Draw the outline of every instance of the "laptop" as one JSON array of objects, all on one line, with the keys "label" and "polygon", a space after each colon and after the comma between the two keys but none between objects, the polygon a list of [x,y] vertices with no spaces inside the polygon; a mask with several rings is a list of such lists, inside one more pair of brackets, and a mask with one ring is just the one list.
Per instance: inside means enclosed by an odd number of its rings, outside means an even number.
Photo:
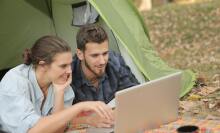
[{"label": "laptop", "polygon": [[143,133],[144,131],[158,127],[163,124],[167,124],[168,123],[176,120],[178,116],[178,109],[179,97],[181,85],[181,72],[179,72],[154,80],[135,86],[116,92],[115,97],[109,104],[112,108],[115,104],[115,111],[116,115],[114,127],[112,128],[99,128],[91,127],[87,129],[87,133]]}]

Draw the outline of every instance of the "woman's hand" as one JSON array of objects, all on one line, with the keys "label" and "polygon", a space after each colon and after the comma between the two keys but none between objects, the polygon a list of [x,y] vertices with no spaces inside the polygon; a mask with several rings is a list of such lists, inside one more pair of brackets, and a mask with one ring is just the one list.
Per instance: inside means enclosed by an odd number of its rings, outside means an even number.
[{"label": "woman's hand", "polygon": [[88,101],[86,102],[81,102],[74,105],[74,106],[78,106],[79,110],[80,108],[80,113],[91,114],[91,115],[87,117],[87,123],[93,126],[98,127],[111,127],[109,126],[113,125],[114,118],[113,114],[113,110],[108,106],[104,103],[99,101]]},{"label": "woman's hand", "polygon": [[113,119],[109,119],[103,118],[96,114],[93,114],[86,117],[86,123],[92,126],[100,128],[106,128],[111,127],[114,123]]},{"label": "woman's hand", "polygon": [[72,74],[71,72],[68,76],[68,77],[66,81],[67,82],[61,83],[63,84],[52,82],[53,87],[55,90],[56,91],[63,91],[64,93],[65,88],[67,88],[70,84],[72,80]]}]

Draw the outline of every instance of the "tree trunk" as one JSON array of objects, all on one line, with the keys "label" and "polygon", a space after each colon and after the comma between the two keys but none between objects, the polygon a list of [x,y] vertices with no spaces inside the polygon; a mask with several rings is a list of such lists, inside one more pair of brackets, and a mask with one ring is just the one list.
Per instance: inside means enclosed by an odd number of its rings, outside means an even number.
[{"label": "tree trunk", "polygon": [[141,0],[141,3],[139,7],[138,6],[139,11],[142,11],[140,12],[150,10],[152,7],[152,0]]}]

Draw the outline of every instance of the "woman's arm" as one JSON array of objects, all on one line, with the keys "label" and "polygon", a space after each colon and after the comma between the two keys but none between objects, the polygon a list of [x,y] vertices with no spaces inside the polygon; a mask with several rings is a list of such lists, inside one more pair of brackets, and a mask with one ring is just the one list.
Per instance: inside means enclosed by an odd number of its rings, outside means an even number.
[{"label": "woman's arm", "polygon": [[108,106],[101,102],[80,102],[82,103],[75,104],[75,105],[61,111],[56,113],[49,116],[43,117],[39,120],[35,126],[30,129],[29,129],[28,133],[37,133],[41,132],[46,133],[53,133],[57,131],[63,127],[75,117],[80,113],[82,112],[86,112],[91,111],[96,113],[97,114],[102,118],[103,118],[111,120],[113,119],[113,114],[112,110]]},{"label": "woman's arm", "polygon": [[67,80],[64,84],[58,84],[54,82],[52,82],[53,87],[55,95],[54,105],[53,108],[53,113],[55,113],[59,112],[64,109],[64,97],[65,89],[68,88],[68,87],[70,84],[72,80],[72,74],[70,73]]},{"label": "woman's arm", "polygon": [[[72,74],[70,74],[66,82],[67,83],[61,84],[57,84],[54,82],[52,83],[54,91],[55,98],[54,101],[53,110],[52,114],[54,114],[62,111],[63,109],[64,111],[64,99],[65,89],[68,88],[69,85],[72,79]],[[66,124],[56,131],[56,133],[60,133],[64,132],[64,131],[66,128],[67,124]]]},{"label": "woman's arm", "polygon": [[109,119],[103,118],[95,114],[89,114],[91,115],[84,116],[80,116],[74,119],[73,119],[72,123],[73,125],[78,124],[85,124],[96,127],[103,127],[105,128],[110,127],[112,126],[114,122],[113,119]]},{"label": "woman's arm", "polygon": [[[56,90],[55,88],[55,96],[53,110],[52,114],[55,114],[61,112],[63,109],[64,111],[64,92],[66,91],[62,90]],[[56,133],[60,133],[65,132],[63,131],[67,128],[66,127],[67,123],[66,125],[60,127],[62,128],[58,129]]]},{"label": "woman's arm", "polygon": [[62,90],[55,90],[55,96],[53,108],[53,114],[56,113],[57,113],[63,110],[64,108],[64,91]]}]

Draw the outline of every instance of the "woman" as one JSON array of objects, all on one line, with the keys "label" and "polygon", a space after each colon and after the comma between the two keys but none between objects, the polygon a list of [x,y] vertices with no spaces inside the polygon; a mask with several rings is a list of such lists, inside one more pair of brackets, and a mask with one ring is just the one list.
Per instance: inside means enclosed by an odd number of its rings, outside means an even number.
[{"label": "woman", "polygon": [[93,112],[104,118],[112,119],[112,110],[103,103],[101,102],[82,102],[75,105],[71,106],[74,96],[72,89],[69,85],[72,79],[71,70],[72,54],[71,49],[66,42],[59,38],[54,36],[45,36],[36,41],[36,42],[30,50],[25,50],[23,55],[24,59],[24,63],[10,70],[3,78],[0,84],[0,125],[2,125],[2,129],[7,132],[18,133],[44,133],[55,132],[60,133],[64,132],[66,125],[81,113]]}]

